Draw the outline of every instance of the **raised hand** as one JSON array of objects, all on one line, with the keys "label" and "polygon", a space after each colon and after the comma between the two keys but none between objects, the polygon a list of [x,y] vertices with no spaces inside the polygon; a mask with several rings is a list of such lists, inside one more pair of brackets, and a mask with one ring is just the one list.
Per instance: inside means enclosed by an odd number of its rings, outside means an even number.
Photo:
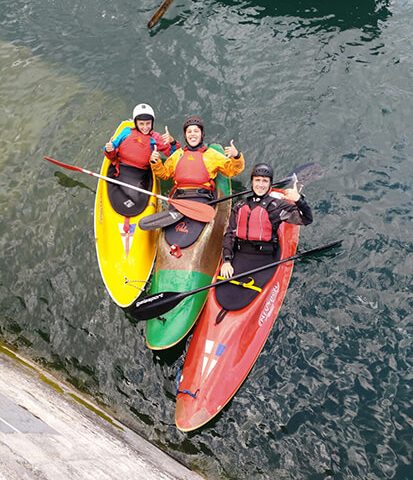
[{"label": "raised hand", "polygon": [[239,153],[237,148],[235,147],[234,142],[232,139],[230,142],[230,146],[225,147],[224,151],[226,156],[229,157],[236,157],[238,154]]},{"label": "raised hand", "polygon": [[155,164],[160,160],[160,154],[157,149],[157,146],[155,145],[150,157],[150,163]]},{"label": "raised hand", "polygon": [[294,179],[292,188],[289,188],[284,191],[285,197],[288,200],[295,202],[299,200],[301,188],[299,190],[297,177],[294,173]]},{"label": "raised hand", "polygon": [[113,151],[114,150],[114,146],[113,146],[112,142],[107,142],[105,146],[105,150],[109,153]]},{"label": "raised hand", "polygon": [[169,132],[168,128],[169,127],[165,126],[165,132],[162,136],[164,143],[169,143],[169,144],[173,142],[174,140],[174,139]]}]

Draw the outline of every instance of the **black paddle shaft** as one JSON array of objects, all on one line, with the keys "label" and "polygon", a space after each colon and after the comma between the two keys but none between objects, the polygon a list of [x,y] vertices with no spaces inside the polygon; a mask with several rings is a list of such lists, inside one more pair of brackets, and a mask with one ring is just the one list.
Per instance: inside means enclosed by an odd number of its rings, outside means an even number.
[{"label": "black paddle shaft", "polygon": [[[286,177],[271,184],[271,188],[284,188],[290,184],[295,178],[303,182],[307,182],[312,172],[315,172],[315,176],[321,176],[321,168],[319,164],[311,162],[298,167]],[[252,189],[242,191],[220,198],[208,202],[208,205],[214,205],[234,198],[252,193]],[[304,179],[301,179],[301,174],[303,174]]]},{"label": "black paddle shaft", "polygon": [[[233,194],[213,200],[209,202],[208,201],[208,205],[214,205],[234,198],[252,193],[252,189],[250,189],[239,192],[237,192]],[[288,176],[283,179],[276,182],[271,185],[272,188],[283,188],[287,186],[293,179],[295,177],[291,176]]]},{"label": "black paddle shaft", "polygon": [[161,292],[147,297],[136,302],[135,305],[129,308],[129,313],[138,320],[148,320],[160,316],[173,308],[185,298],[189,296],[200,292],[232,281],[284,263],[295,260],[328,250],[341,245],[343,240],[340,240],[296,254],[292,256],[254,269],[249,271],[238,274],[228,279],[223,280],[186,292]]},{"label": "black paddle shaft", "polygon": [[[285,178],[272,183],[272,188],[286,188],[296,176],[301,183],[307,183],[312,180],[322,177],[322,171],[321,166],[317,163],[311,162],[298,167]],[[173,210],[167,210],[162,212],[156,213],[142,218],[139,222],[139,227],[143,230],[151,230],[159,228],[163,228],[176,223],[182,219],[185,215]],[[210,201],[208,205],[212,206],[219,203],[244,195],[252,193],[251,189],[242,191]]]}]

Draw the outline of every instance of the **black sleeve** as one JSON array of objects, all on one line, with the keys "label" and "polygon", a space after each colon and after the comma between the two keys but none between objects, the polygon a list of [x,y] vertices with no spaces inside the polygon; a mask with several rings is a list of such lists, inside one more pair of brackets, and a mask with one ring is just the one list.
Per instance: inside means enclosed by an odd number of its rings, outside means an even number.
[{"label": "black sleeve", "polygon": [[313,221],[313,217],[311,208],[306,201],[303,195],[302,194],[297,202],[295,202],[295,203],[298,209],[301,213],[302,224],[304,225],[308,225],[312,223]]},{"label": "black sleeve", "polygon": [[269,216],[272,224],[274,225],[284,221],[288,223],[299,225],[306,225],[311,224],[313,220],[311,209],[302,195],[299,200],[294,203],[288,202],[282,199],[274,199],[268,209]]},{"label": "black sleeve", "polygon": [[239,208],[239,204],[237,204],[232,208],[231,212],[228,225],[223,239],[223,250],[222,254],[224,261],[232,261],[234,254],[234,247],[236,238],[237,220],[237,216]]}]

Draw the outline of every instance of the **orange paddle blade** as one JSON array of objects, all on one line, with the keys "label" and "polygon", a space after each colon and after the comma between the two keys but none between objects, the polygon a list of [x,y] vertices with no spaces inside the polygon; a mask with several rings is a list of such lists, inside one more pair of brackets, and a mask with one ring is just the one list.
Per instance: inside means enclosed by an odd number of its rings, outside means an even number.
[{"label": "orange paddle blade", "polygon": [[172,198],[167,201],[172,205],[181,213],[186,216],[195,220],[207,223],[214,219],[216,214],[216,210],[211,206],[204,203],[199,202],[190,200],[180,199],[174,199]]}]

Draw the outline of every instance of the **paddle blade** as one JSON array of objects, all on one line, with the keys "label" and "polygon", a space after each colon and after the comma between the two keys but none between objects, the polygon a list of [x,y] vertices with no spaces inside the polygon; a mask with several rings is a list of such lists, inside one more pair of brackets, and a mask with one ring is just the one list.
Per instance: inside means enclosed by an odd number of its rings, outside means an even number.
[{"label": "paddle blade", "polygon": [[273,185],[270,185],[274,188],[284,188],[288,187],[291,183],[293,179],[292,175],[287,177],[281,180],[279,180],[271,184]]},{"label": "paddle blade", "polygon": [[323,252],[342,245],[343,240],[338,240],[322,246],[309,250],[306,251],[298,254],[297,257],[302,257],[312,255]]},{"label": "paddle blade", "polygon": [[128,313],[137,320],[147,320],[158,317],[172,309],[184,299],[188,295],[186,292],[182,293],[176,292],[161,292],[150,296],[138,301],[127,309]]},{"label": "paddle blade", "polygon": [[182,214],[176,211],[170,210],[166,210],[142,218],[139,222],[139,228],[143,230],[154,230],[159,228],[163,228],[173,224],[177,222],[183,218]]},{"label": "paddle blade", "polygon": [[299,183],[306,185],[311,182],[315,181],[323,177],[324,173],[320,164],[313,162],[299,166],[288,176],[292,176],[295,174]]},{"label": "paddle blade", "polygon": [[324,173],[320,164],[312,162],[297,167],[286,177],[273,183],[272,186],[274,188],[285,188],[292,185],[295,177],[296,176],[299,183],[306,185],[323,177]]},{"label": "paddle blade", "polygon": [[167,201],[172,205],[181,213],[185,216],[195,220],[207,223],[214,219],[216,213],[215,209],[211,206],[200,202],[190,200],[180,199],[175,199],[171,198]]},{"label": "paddle blade", "polygon": [[64,163],[57,160],[49,156],[44,156],[44,159],[63,168],[75,171],[83,172],[83,169],[80,167],[75,166]]}]

